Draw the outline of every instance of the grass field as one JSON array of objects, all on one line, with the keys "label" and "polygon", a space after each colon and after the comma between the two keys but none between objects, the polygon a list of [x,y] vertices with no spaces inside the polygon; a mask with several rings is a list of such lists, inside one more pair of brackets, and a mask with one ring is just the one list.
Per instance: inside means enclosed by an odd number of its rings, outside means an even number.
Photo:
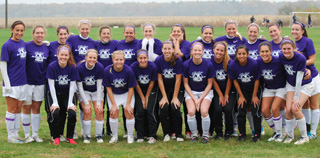
[{"label": "grass field", "polygon": [[[62,142],[59,146],[53,145],[50,139],[49,129],[46,120],[46,114],[43,107],[41,111],[41,125],[39,135],[44,139],[44,143],[14,144],[7,143],[7,135],[5,121],[5,112],[7,108],[5,103],[5,99],[1,96],[0,101],[0,157],[89,157],[320,157],[320,139],[309,141],[311,142],[301,146],[296,146],[292,144],[286,144],[274,142],[267,142],[267,138],[271,136],[272,132],[264,121],[263,125],[267,135],[263,135],[260,142],[256,143],[250,142],[249,129],[247,128],[248,137],[246,142],[237,142],[235,138],[227,142],[222,140],[216,141],[211,139],[208,144],[192,143],[188,140],[180,143],[172,140],[166,143],[162,142],[163,136],[161,127],[158,132],[158,142],[154,144],[142,143],[127,144],[125,139],[122,138],[123,130],[122,119],[120,119],[119,140],[118,144],[108,144],[110,137],[104,137],[105,144],[97,144],[93,138],[90,145],[82,143],[82,139],[76,140],[79,145],[71,145]],[[320,52],[320,28],[308,29],[309,36],[313,41],[317,52]],[[155,37],[163,41],[168,39],[171,28],[157,28]],[[200,28],[186,28],[187,41],[194,41],[200,34]],[[0,47],[10,36],[10,30],[0,30]],[[113,39],[122,40],[123,38],[122,32],[124,28],[112,29]],[[54,29],[48,29],[46,40],[51,41],[58,40]],[[98,28],[93,28],[90,35],[91,39],[98,40]],[[223,28],[215,28],[214,38],[225,34]],[[27,29],[23,38],[26,42],[32,39],[31,30]],[[266,36],[269,41],[270,39],[267,29],[262,27],[261,34]],[[291,35],[289,27],[282,30],[282,36]],[[142,30],[138,27],[136,37],[141,40],[142,36]],[[247,38],[246,28],[239,28],[239,32]],[[320,70],[319,56],[316,57],[316,67]],[[78,120],[77,125],[77,130],[80,134],[80,125]],[[22,125],[20,131],[20,136],[24,137]],[[93,136],[95,126],[93,120],[92,129]],[[77,30],[73,27],[72,32],[78,34]],[[296,130],[296,138],[299,136],[300,132]],[[319,127],[317,133],[320,133]]]}]

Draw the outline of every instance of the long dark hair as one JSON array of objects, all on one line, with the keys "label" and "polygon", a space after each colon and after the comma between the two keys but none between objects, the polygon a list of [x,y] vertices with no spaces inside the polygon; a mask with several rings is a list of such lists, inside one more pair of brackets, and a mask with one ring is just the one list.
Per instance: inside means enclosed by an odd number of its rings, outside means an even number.
[{"label": "long dark hair", "polygon": [[236,50],[236,56],[234,60],[235,62],[239,63],[239,61],[237,57],[237,52],[238,54],[239,49],[245,49],[246,53],[249,54],[249,51],[247,46],[242,44],[238,46]]},{"label": "long dark hair", "polygon": [[[13,30],[14,30],[15,26],[19,25],[23,25],[24,29],[25,27],[25,25],[22,21],[18,20],[16,21],[12,24],[10,28]],[[11,37],[9,38],[12,38],[13,34],[14,33],[11,33]]]},{"label": "long dark hair", "polygon": [[[172,67],[176,65],[176,60],[179,58],[176,54],[175,56],[175,52],[173,52],[172,56],[169,62],[170,63],[170,67]],[[162,48],[163,49],[164,44],[169,44],[173,47],[173,51],[174,49],[175,48],[173,43],[170,41],[165,41],[164,43],[163,41]]]},{"label": "long dark hair", "polygon": [[302,28],[300,29],[304,31],[305,32],[301,35],[308,38],[307,30],[305,29],[305,25],[303,23],[299,22],[295,22],[294,24],[296,24],[300,26]]},{"label": "long dark hair", "polygon": [[[203,33],[204,29],[208,28],[212,30],[212,34],[214,34],[214,30],[213,26],[209,25],[203,25],[201,28],[201,33]],[[214,41],[212,38],[211,41],[213,44],[214,46]],[[201,41],[200,39],[199,41]]]}]

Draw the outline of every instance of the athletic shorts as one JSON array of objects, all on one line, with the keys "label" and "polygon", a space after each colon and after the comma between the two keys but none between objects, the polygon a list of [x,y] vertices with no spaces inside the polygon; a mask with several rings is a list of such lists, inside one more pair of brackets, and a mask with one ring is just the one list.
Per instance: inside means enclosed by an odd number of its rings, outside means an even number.
[{"label": "athletic shorts", "polygon": [[[314,85],[313,81],[310,83],[306,84],[301,87],[300,92],[303,93],[308,96],[311,97],[311,95],[314,89]],[[286,88],[286,90],[287,92],[291,91],[295,91],[295,87],[291,86],[287,81]]]},{"label": "athletic shorts", "polygon": [[[127,99],[128,97],[128,92],[121,94],[113,94],[114,99],[116,103],[117,108],[119,109],[120,105],[122,105],[124,109],[125,108],[126,108]],[[135,98],[133,94],[131,101],[130,105],[131,105],[132,108],[134,108]],[[108,106],[110,110],[112,106],[110,99],[109,98],[109,96],[107,96]]]},{"label": "athletic shorts", "polygon": [[263,98],[266,97],[276,97],[276,96],[281,98],[285,100],[286,98],[286,88],[271,89],[265,88],[264,87],[263,94]]},{"label": "athletic shorts", "polygon": [[3,96],[4,97],[10,97],[21,101],[25,101],[27,98],[27,84],[19,86],[15,86],[11,87],[11,91],[10,92],[6,92],[4,87],[2,88]]},{"label": "athletic shorts", "polygon": [[[84,91],[85,96],[88,101],[97,101],[97,98],[98,94],[97,96],[98,92],[96,91],[94,92]],[[80,94],[78,92],[78,97],[80,102],[84,101],[83,100]],[[103,96],[104,94],[102,90],[100,96],[101,96],[100,101],[103,101]]]},{"label": "athletic shorts", "polygon": [[[213,90],[210,90],[208,94],[206,95],[204,99],[208,99],[208,100],[212,101],[213,96],[214,98]],[[203,93],[203,90],[202,92],[192,91],[193,95],[198,99],[200,98]],[[187,92],[186,90],[184,94],[185,100],[186,102],[188,99],[192,99],[191,98],[190,96]]]},{"label": "athletic shorts", "polygon": [[30,102],[35,101],[40,102],[38,101],[43,101],[44,99],[44,87],[46,86],[42,85],[31,85],[27,84],[27,97],[26,101]]},{"label": "athletic shorts", "polygon": [[319,73],[317,76],[312,79],[312,81],[314,85],[314,90],[312,91],[311,96],[315,95],[320,93],[320,78]]}]

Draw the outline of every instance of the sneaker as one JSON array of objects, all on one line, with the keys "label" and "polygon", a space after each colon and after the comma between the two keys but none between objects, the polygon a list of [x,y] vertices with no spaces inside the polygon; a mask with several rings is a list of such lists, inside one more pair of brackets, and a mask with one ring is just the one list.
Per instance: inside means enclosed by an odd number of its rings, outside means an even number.
[{"label": "sneaker", "polygon": [[123,137],[123,138],[127,138],[128,136],[126,131]]},{"label": "sneaker", "polygon": [[183,142],[184,140],[184,138],[182,137],[178,137],[176,138],[177,142]]},{"label": "sneaker", "polygon": [[141,143],[144,142],[144,139],[137,139],[137,143]]},{"label": "sneaker", "polygon": [[102,138],[102,136],[98,136],[96,137],[97,143],[103,143],[104,142]]},{"label": "sneaker", "polygon": [[277,135],[275,131],[272,136],[267,140],[269,141],[274,141]]},{"label": "sneaker", "polygon": [[73,140],[75,139],[67,138],[67,141],[68,143],[76,145],[77,143]]},{"label": "sneaker", "polygon": [[265,132],[261,123],[261,135],[265,135]]},{"label": "sneaker", "polygon": [[310,141],[311,140],[317,139],[317,136],[315,134],[311,134],[309,137]]},{"label": "sneaker", "polygon": [[155,143],[156,141],[157,140],[153,137],[149,137],[148,143],[151,144]]},{"label": "sneaker", "polygon": [[198,141],[198,137],[197,136],[193,136],[191,140],[193,143]]},{"label": "sneaker", "polygon": [[230,134],[226,134],[224,137],[224,141],[225,139],[226,141],[231,139],[231,135]]},{"label": "sneaker", "polygon": [[287,143],[288,144],[292,142],[293,140],[292,135],[291,137],[288,133],[286,136],[286,138],[283,143]]},{"label": "sneaker", "polygon": [[307,132],[307,135],[310,139],[311,134],[312,136],[311,132]]},{"label": "sneaker", "polygon": [[261,141],[260,140],[260,136],[259,136],[256,134],[255,134],[251,141],[256,143],[257,142]]},{"label": "sneaker", "polygon": [[90,137],[88,136],[84,136],[83,144],[84,143],[89,144],[90,142]]},{"label": "sneaker", "polygon": [[129,134],[127,138],[127,143],[132,144],[134,141],[134,137],[133,136],[129,136]]},{"label": "sneaker", "polygon": [[231,136],[235,137],[239,135],[238,134],[236,130],[234,130]]},{"label": "sneaker", "polygon": [[216,135],[214,139],[217,140],[222,139],[224,137],[220,135]]},{"label": "sneaker", "polygon": [[213,134],[210,132],[208,132],[208,138],[213,138]]},{"label": "sneaker", "polygon": [[18,134],[15,138],[20,141],[24,141]]},{"label": "sneaker", "polygon": [[245,136],[241,134],[240,133],[238,140],[239,141],[245,141],[246,140],[246,136]]},{"label": "sneaker", "polygon": [[174,133],[171,134],[171,139],[176,139],[176,134]]},{"label": "sneaker", "polygon": [[192,138],[192,134],[189,130],[187,133],[186,131],[186,139],[191,139]]},{"label": "sneaker", "polygon": [[24,143],[29,143],[34,141],[34,139],[30,136],[28,136],[24,141]]},{"label": "sneaker", "polygon": [[23,141],[19,140],[15,137],[10,137],[12,138],[8,139],[8,143],[12,143],[19,144],[23,143]]},{"label": "sneaker", "polygon": [[283,137],[281,134],[277,134],[275,137],[275,140],[274,141],[278,142],[282,142],[284,138]]},{"label": "sneaker", "polygon": [[309,138],[307,137],[303,137],[301,136],[298,141],[297,141],[293,144],[297,145],[301,145],[305,143],[308,143],[309,142]]},{"label": "sneaker", "polygon": [[41,139],[38,135],[33,137],[34,141],[39,143],[43,142],[43,141],[42,137]]},{"label": "sneaker", "polygon": [[74,132],[73,139],[78,139],[78,136],[76,132]]},{"label": "sneaker", "polygon": [[62,135],[60,135],[60,142],[62,142],[66,141],[66,138]]},{"label": "sneaker", "polygon": [[54,144],[57,145],[61,144],[60,143],[60,138],[55,138],[54,140]]},{"label": "sneaker", "polygon": [[163,141],[166,142],[170,141],[170,137],[168,133],[166,136],[165,134]]},{"label": "sneaker", "polygon": [[118,137],[112,136],[109,142],[110,143],[116,143],[118,139]]},{"label": "sneaker", "polygon": [[205,136],[203,136],[202,139],[202,143],[205,144],[209,142],[209,138]]}]

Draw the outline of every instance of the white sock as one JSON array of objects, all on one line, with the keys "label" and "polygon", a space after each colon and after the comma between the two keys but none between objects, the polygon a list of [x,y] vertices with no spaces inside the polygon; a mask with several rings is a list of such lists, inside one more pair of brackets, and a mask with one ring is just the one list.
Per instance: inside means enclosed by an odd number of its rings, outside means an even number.
[{"label": "white sock", "polygon": [[19,136],[18,131],[19,133],[20,125],[21,117],[21,113],[17,113],[15,114],[14,127],[14,136]]},{"label": "white sock", "polygon": [[38,136],[38,134],[40,126],[41,115],[39,114],[33,114],[31,115],[32,121],[32,137]]},{"label": "white sock", "polygon": [[305,117],[302,118],[295,121],[297,122],[301,135],[301,136],[305,137],[309,137],[307,135],[306,122]]},{"label": "white sock", "polygon": [[209,129],[210,127],[210,119],[209,115],[206,117],[202,117],[201,115],[202,120],[202,124],[203,136],[209,137],[208,136]]},{"label": "white sock", "polygon": [[246,114],[250,127],[251,131],[253,131],[254,130],[254,126],[253,121],[252,112],[247,112],[247,114]]},{"label": "white sock", "polygon": [[21,117],[24,131],[25,135],[25,137],[26,139],[29,135],[30,137],[30,127],[31,121],[30,114],[21,114]]},{"label": "white sock", "polygon": [[273,129],[274,133],[275,131],[275,127],[273,119],[273,115],[272,114],[269,118],[265,118],[265,120],[269,126],[269,127]]},{"label": "white sock", "polygon": [[83,124],[84,112],[81,110],[79,110],[80,123],[81,127],[81,135],[85,134],[84,133],[83,128]]},{"label": "white sock", "polygon": [[83,135],[85,136],[89,136],[90,138],[91,128],[91,120],[86,121],[84,120],[83,120],[83,126],[82,124],[83,130]]},{"label": "white sock", "polygon": [[285,131],[287,131],[286,128],[286,118],[285,120],[286,116],[286,110],[280,110],[280,114],[282,118],[282,125],[283,131],[287,132]]},{"label": "white sock", "polygon": [[128,136],[133,136],[134,129],[135,123],[135,119],[134,118],[132,119],[126,119],[126,123],[127,131]]},{"label": "white sock", "polygon": [[310,126],[311,120],[311,113],[310,109],[302,109],[302,112],[305,118],[306,124],[309,124]]},{"label": "white sock", "polygon": [[102,136],[103,127],[104,123],[104,120],[99,121],[97,120],[95,121],[96,125],[96,136],[95,134],[96,138],[98,136]]},{"label": "white sock", "polygon": [[289,120],[285,119],[286,121],[286,133],[289,134],[293,139],[294,135],[292,135],[292,131],[293,131],[295,125],[295,121],[293,119]]},{"label": "white sock", "polygon": [[275,131],[277,134],[281,134],[282,136],[282,119],[281,114],[279,117],[275,118],[273,116],[274,128],[275,126]]},{"label": "white sock", "polygon": [[114,119],[110,118],[110,120],[109,121],[112,134],[112,136],[117,137],[118,137],[118,129],[119,125],[118,118]]},{"label": "white sock", "polygon": [[6,112],[6,124],[8,136],[8,139],[10,139],[14,136],[13,134],[14,130],[15,114],[11,113],[10,114],[7,110]]},{"label": "white sock", "polygon": [[191,116],[187,115],[187,120],[191,133],[192,131],[192,136],[197,136],[197,125],[196,116],[194,115],[195,116]]},{"label": "white sock", "polygon": [[314,109],[316,110],[312,110],[312,114],[311,125],[311,132],[310,130],[311,134],[312,134],[316,135],[316,131],[318,126],[319,120],[319,116],[320,114],[319,109]]}]

